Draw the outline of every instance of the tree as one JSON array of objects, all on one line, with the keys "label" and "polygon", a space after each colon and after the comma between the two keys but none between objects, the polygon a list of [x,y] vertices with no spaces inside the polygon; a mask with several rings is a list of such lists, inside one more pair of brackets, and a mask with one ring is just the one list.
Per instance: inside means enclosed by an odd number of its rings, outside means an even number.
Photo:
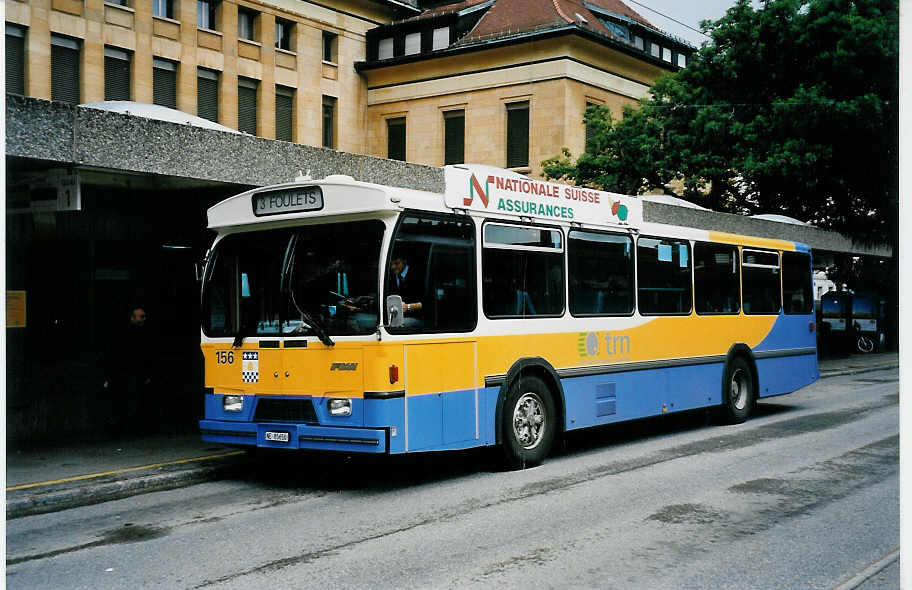
[{"label": "tree", "polygon": [[592,140],[575,163],[567,150],[542,164],[547,176],[614,191],[637,194],[650,189],[678,186],[677,195],[718,211],[781,213],[847,234],[864,241],[890,241],[895,247],[898,239],[898,4],[896,0],[767,0],[756,10],[749,0],[738,0],[718,22],[703,21],[702,29],[712,40],[696,52],[686,68],[658,79],[638,109],[625,108],[620,119],[613,118],[606,108],[589,108],[585,120],[592,130]]}]

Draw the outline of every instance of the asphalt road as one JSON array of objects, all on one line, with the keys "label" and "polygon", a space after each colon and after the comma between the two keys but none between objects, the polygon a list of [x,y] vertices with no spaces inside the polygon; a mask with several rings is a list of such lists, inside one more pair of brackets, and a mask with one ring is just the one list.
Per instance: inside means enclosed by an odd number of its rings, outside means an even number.
[{"label": "asphalt road", "polygon": [[488,452],[439,454],[375,460],[320,456],[255,457],[242,477],[7,522],[7,588],[382,588],[519,587],[794,589],[835,588],[856,577],[899,547],[898,375],[895,369],[824,380],[798,393],[761,403],[753,419],[740,426],[722,426],[706,411],[571,434],[542,467],[516,472],[493,471]]}]

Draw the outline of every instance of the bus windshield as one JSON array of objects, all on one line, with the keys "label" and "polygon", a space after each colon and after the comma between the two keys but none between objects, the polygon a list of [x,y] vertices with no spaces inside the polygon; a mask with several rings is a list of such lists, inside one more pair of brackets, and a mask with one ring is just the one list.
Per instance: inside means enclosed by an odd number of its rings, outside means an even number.
[{"label": "bus windshield", "polygon": [[376,332],[379,320],[378,294],[380,249],[384,227],[382,221],[360,221],[325,225],[232,234],[219,241],[213,252],[203,291],[203,331],[210,337],[282,336],[335,335],[362,335]]}]

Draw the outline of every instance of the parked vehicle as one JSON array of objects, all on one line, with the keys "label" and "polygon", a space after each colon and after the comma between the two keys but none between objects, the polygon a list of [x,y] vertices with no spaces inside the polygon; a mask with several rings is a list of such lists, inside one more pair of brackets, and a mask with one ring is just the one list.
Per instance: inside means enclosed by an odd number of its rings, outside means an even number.
[{"label": "parked vehicle", "polygon": [[884,343],[884,303],[877,293],[854,293],[846,291],[826,292],[821,298],[819,316],[821,348],[840,351],[856,351],[862,353],[870,353],[880,349]]}]

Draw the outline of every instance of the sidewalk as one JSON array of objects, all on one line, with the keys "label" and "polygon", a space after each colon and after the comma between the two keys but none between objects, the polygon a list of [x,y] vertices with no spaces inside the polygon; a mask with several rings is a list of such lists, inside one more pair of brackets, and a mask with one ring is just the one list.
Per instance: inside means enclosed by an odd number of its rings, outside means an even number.
[{"label": "sidewalk", "polygon": [[[245,459],[245,452],[216,444],[202,442],[198,433],[158,435],[87,442],[69,441],[56,445],[37,446],[29,448],[10,447],[6,459],[6,519],[50,512],[117,499],[154,491],[177,488],[223,477]],[[897,352],[821,359],[819,365],[821,378],[899,367]]]}]

